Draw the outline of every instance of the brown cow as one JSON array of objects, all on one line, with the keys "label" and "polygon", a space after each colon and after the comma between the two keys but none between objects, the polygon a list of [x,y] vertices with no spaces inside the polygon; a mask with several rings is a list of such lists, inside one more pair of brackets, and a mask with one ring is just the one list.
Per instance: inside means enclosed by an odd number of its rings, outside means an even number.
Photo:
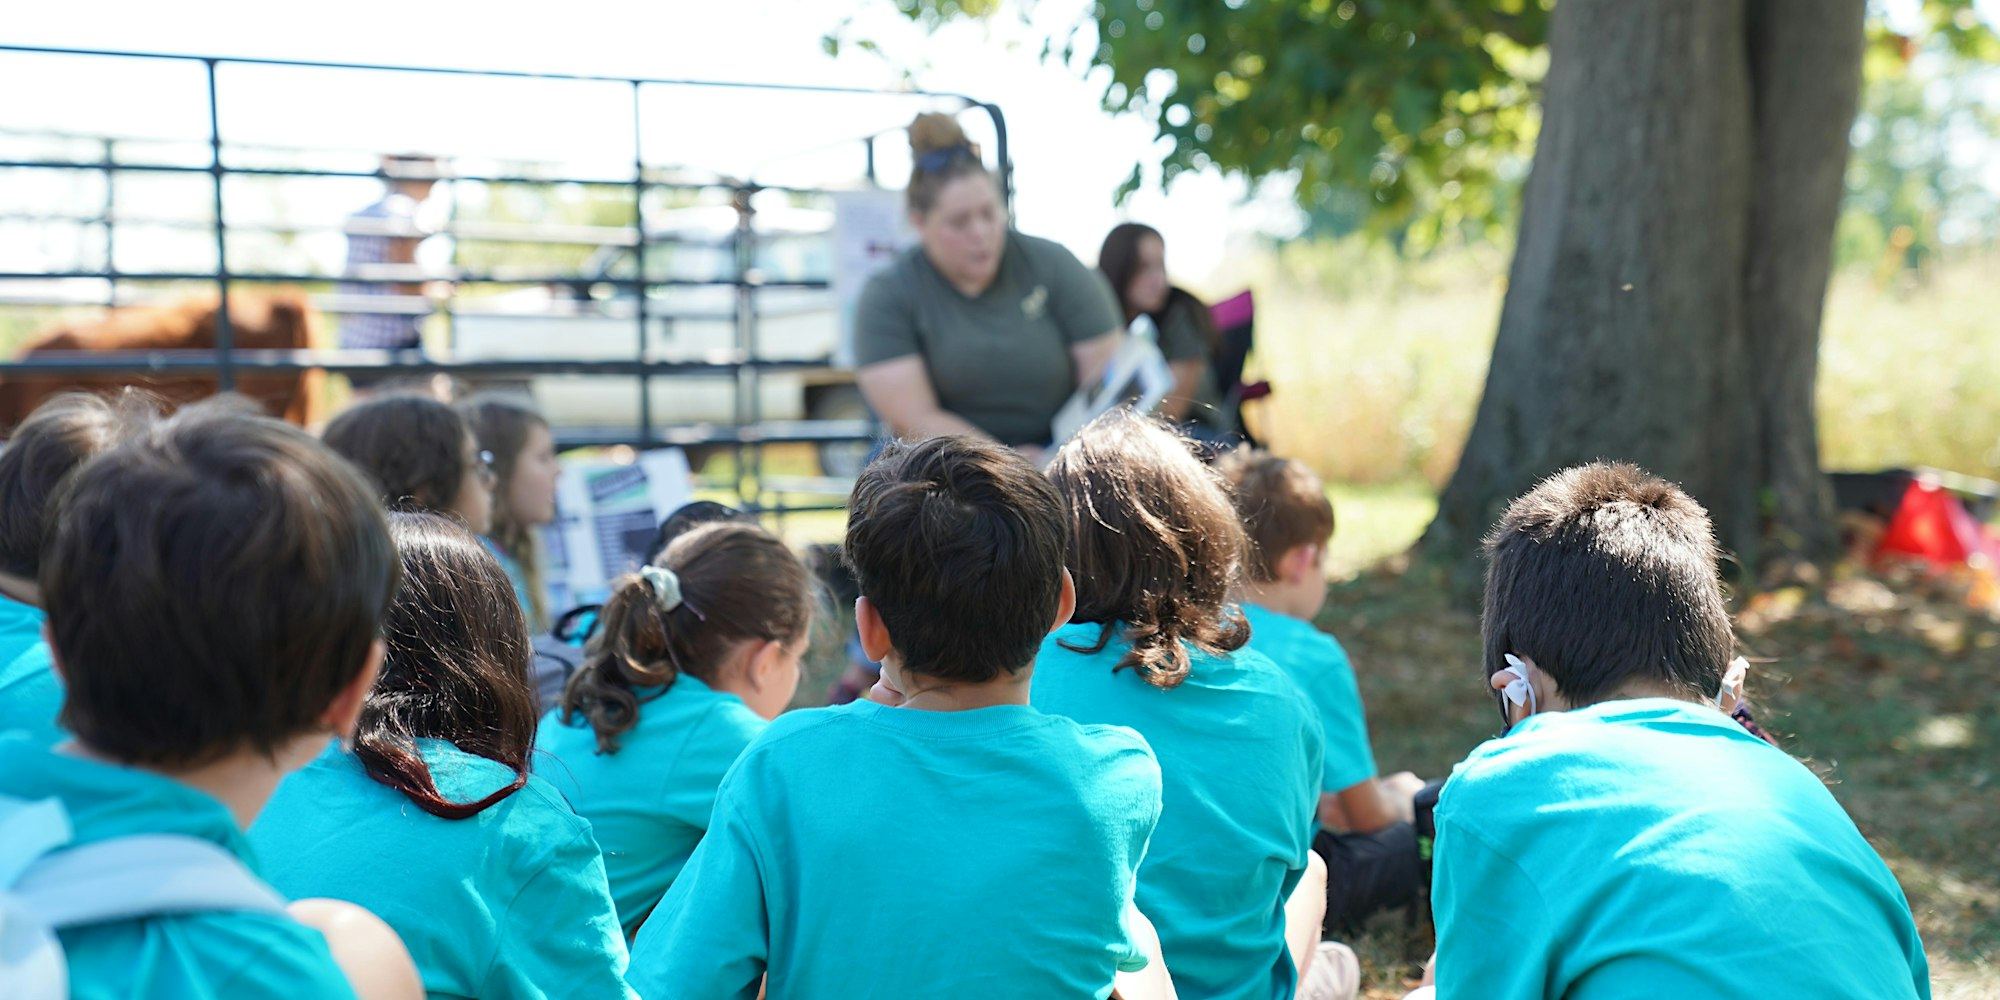
[{"label": "brown cow", "polygon": [[[47,352],[95,352],[212,349],[216,341],[217,295],[187,296],[164,304],[113,309],[95,321],[61,326],[47,331],[25,344],[18,354],[24,358]],[[158,394],[170,408],[216,394],[219,380],[212,374],[30,374],[15,372],[0,376],[0,434],[11,430],[47,398],[67,390],[104,391],[129,384]],[[319,320],[303,294],[287,291],[265,294],[233,291],[229,302],[234,345],[243,349],[308,349],[322,346]],[[304,427],[316,423],[324,378],[323,373],[244,373],[236,376],[236,390],[260,404],[273,415]]]}]

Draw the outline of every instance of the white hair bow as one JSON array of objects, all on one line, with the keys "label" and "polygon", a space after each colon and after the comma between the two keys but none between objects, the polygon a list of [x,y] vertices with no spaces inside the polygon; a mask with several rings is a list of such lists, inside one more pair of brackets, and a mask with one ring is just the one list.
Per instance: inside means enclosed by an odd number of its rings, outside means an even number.
[{"label": "white hair bow", "polygon": [[684,602],[678,577],[672,570],[662,567],[648,565],[640,568],[639,573],[651,590],[656,604],[663,613],[672,611]]},{"label": "white hair bow", "polygon": [[1501,692],[1507,701],[1517,706],[1526,706],[1530,715],[1536,712],[1536,699],[1534,690],[1528,679],[1530,668],[1527,663],[1512,653],[1505,653],[1503,659],[1507,665],[1500,673],[1513,675],[1515,679],[1508,682]]}]

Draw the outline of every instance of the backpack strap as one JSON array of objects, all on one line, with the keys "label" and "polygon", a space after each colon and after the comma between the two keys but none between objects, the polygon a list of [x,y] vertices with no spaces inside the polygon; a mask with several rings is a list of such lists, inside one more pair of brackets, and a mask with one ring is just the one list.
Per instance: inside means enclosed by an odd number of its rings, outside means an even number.
[{"label": "backpack strap", "polygon": [[211,841],[183,835],[149,834],[120,837],[54,852],[31,865],[12,887],[11,894],[51,929],[58,929],[166,914],[225,911],[283,914],[287,902],[227,849]]}]

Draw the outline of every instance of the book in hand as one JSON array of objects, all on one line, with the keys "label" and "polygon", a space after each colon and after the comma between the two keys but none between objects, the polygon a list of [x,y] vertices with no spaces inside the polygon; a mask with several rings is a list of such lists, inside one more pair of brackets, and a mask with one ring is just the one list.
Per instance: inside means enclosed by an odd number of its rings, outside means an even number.
[{"label": "book in hand", "polygon": [[1096,417],[1116,407],[1129,405],[1142,412],[1151,412],[1173,388],[1173,373],[1158,344],[1154,325],[1150,317],[1141,315],[1133,321],[1099,379],[1079,389],[1054,416],[1051,426],[1051,442],[1058,447]]}]

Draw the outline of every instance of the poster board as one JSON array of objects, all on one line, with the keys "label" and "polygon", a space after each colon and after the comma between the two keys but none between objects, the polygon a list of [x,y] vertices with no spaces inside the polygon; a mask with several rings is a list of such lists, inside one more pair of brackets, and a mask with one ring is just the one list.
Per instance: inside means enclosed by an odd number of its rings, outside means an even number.
[{"label": "poster board", "polygon": [[835,357],[837,365],[853,366],[854,319],[860,295],[869,277],[916,241],[909,224],[902,192],[875,188],[835,192],[832,197],[834,211],[832,288],[841,334]]},{"label": "poster board", "polygon": [[604,600],[614,577],[635,570],[644,559],[664,517],[693,498],[689,464],[679,448],[644,451],[631,463],[604,461],[565,461],[557,483],[556,520],[542,530],[550,607],[559,610]]}]

